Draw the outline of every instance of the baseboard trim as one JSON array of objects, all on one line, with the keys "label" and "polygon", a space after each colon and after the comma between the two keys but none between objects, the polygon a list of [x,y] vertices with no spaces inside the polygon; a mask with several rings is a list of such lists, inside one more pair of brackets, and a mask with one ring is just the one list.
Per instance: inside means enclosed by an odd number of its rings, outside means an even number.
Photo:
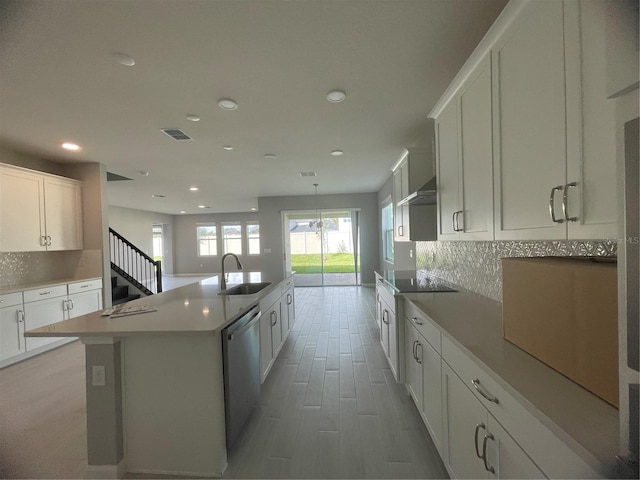
[{"label": "baseboard trim", "polygon": [[33,350],[27,351],[0,361],[0,369],[4,368],[19,362],[26,360],[35,356],[65,345],[74,341],[78,340],[78,337],[66,337],[46,345],[44,345]]},{"label": "baseboard trim", "polygon": [[119,479],[123,478],[127,472],[125,458],[116,465],[86,465],[85,470],[85,478],[90,479]]},{"label": "baseboard trim", "polygon": [[181,476],[179,477],[194,478],[192,477],[202,478],[222,478],[222,476],[227,467],[226,463],[222,471],[218,473],[210,472],[203,472],[181,471],[168,470],[154,469],[130,469],[127,473],[137,474],[154,475]]}]

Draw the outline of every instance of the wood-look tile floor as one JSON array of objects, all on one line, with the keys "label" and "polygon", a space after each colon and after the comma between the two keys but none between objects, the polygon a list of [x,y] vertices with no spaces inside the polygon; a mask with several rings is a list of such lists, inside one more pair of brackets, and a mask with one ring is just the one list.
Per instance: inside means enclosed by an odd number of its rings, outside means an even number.
[{"label": "wood-look tile floor", "polygon": [[296,321],[262,389],[261,400],[229,455],[229,466],[224,478],[447,478],[446,471],[413,403],[404,386],[396,382],[389,368],[380,345],[379,331],[374,320],[374,290],[366,287],[327,287],[323,288],[296,288]]},{"label": "wood-look tile floor", "polygon": [[[296,288],[296,322],[262,389],[261,399],[235,446],[229,453],[229,465],[224,478],[447,478],[446,471],[412,401],[403,386],[394,380],[379,343],[379,333],[374,321],[374,289],[362,287],[327,287],[323,288]],[[83,346],[79,341],[0,370],[0,478],[83,478],[86,460],[85,363]],[[172,478],[167,476],[130,475],[129,478]]]}]

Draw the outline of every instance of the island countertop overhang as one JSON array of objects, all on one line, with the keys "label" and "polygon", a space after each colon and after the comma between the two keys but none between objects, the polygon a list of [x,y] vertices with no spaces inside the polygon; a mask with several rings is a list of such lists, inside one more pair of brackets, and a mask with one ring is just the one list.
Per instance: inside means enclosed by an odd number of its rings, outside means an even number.
[{"label": "island countertop overhang", "polygon": [[219,276],[215,275],[204,280],[156,295],[145,297],[130,302],[126,305],[150,305],[157,311],[115,318],[101,315],[102,310],[25,332],[25,337],[119,337],[139,335],[194,334],[213,334],[221,330],[255,305],[268,294],[281,286],[279,285],[291,275],[275,275],[262,272],[234,272],[227,286],[228,289],[239,283],[271,282],[271,284],[258,293],[245,295],[220,295]]}]

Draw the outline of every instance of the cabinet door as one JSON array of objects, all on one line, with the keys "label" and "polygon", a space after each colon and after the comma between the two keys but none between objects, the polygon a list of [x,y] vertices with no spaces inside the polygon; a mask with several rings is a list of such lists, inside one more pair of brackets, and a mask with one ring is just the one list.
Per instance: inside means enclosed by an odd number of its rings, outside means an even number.
[{"label": "cabinet door", "polygon": [[[48,299],[24,304],[25,318],[25,330],[30,330],[59,322],[65,319],[65,314],[64,303],[68,299],[65,297],[55,297]],[[27,350],[32,350],[39,347],[60,340],[56,337],[27,337],[26,342]]]},{"label": "cabinet door", "polygon": [[0,252],[40,251],[46,249],[43,239],[44,233],[44,197],[42,181],[41,177],[23,171],[0,167]]},{"label": "cabinet door", "polygon": [[431,345],[426,340],[421,340],[419,355],[421,362],[421,368],[423,391],[423,413],[428,425],[428,428],[436,446],[441,450],[442,442],[442,374],[441,357]]},{"label": "cabinet door", "polygon": [[[552,189],[566,185],[565,71],[564,54],[563,3],[555,0],[541,0],[529,3],[524,13],[508,29],[494,47],[492,61],[494,116],[494,180],[495,240],[522,239],[566,239],[566,223],[553,223],[550,214],[550,198]],[[554,214],[561,218],[562,191],[556,191]]]},{"label": "cabinet door", "polygon": [[102,290],[91,290],[86,292],[69,295],[69,300],[67,312],[68,318],[73,318],[100,310],[102,307]]},{"label": "cabinet door", "polygon": [[283,315],[282,322],[282,336],[284,342],[295,320],[294,292],[293,288],[289,289],[282,298]]},{"label": "cabinet door", "polygon": [[492,166],[493,160],[492,133],[491,72],[490,55],[486,56],[462,87],[460,98],[461,167],[460,172],[460,209],[463,213],[459,214],[459,223],[462,230],[460,238],[464,240],[493,240],[493,179]]},{"label": "cabinet door", "polygon": [[44,177],[46,232],[50,243],[47,250],[77,250],[83,247],[81,186],[76,183],[62,179]]},{"label": "cabinet door", "polygon": [[420,352],[417,352],[420,348],[421,343],[426,343],[409,320],[405,318],[405,358],[406,384],[412,397],[414,400],[419,411],[423,411],[423,394],[422,371],[422,366],[420,362]]},{"label": "cabinet door", "polygon": [[398,328],[395,309],[389,309],[388,320],[388,358],[390,366],[396,380],[398,379]]},{"label": "cabinet door", "polygon": [[261,382],[264,382],[271,365],[273,357],[272,342],[272,334],[271,317],[269,313],[272,309],[268,309],[263,312],[259,322],[260,328],[259,327],[260,337],[260,362]]},{"label": "cabinet door", "polygon": [[404,198],[403,194],[405,182],[407,181],[404,177],[407,171],[404,167],[400,167],[394,172],[393,181],[394,222],[394,237],[395,241],[409,241],[409,226],[408,224],[409,218],[408,206],[399,206],[398,202]]},{"label": "cabinet door", "polygon": [[[493,477],[504,479],[538,479],[547,477],[541,471],[507,432],[490,414],[488,420],[488,431],[490,432],[486,440],[487,444],[487,465],[494,470]],[[485,441],[483,436],[482,445]],[[479,438],[478,443],[482,443]]]},{"label": "cabinet door", "polygon": [[436,123],[437,155],[437,183],[438,233],[438,240],[455,240],[459,237],[454,220],[458,212],[459,192],[459,155],[458,114],[458,103],[457,97],[452,100]]},{"label": "cabinet door", "polygon": [[489,473],[485,468],[483,462],[478,456],[484,435],[488,432],[488,414],[486,410],[450,368],[443,362],[443,378],[445,422],[444,436],[445,456],[450,470],[455,478],[466,478],[487,479]]},{"label": "cabinet door", "polygon": [[[576,52],[567,55],[567,84],[573,87],[567,90],[567,130],[568,145],[567,182],[576,184],[568,189],[567,216],[575,220],[567,222],[569,239],[615,238],[617,234],[616,175],[616,138],[615,99],[607,99],[607,46],[610,41],[607,37],[607,19],[624,5],[610,2],[583,1],[578,3],[567,3],[565,7],[565,20],[567,52]],[[615,36],[622,36],[619,31]]]},{"label": "cabinet door", "polygon": [[271,325],[271,333],[272,347],[273,357],[276,357],[278,353],[282,343],[283,335],[282,337],[281,316],[281,302],[277,301],[269,310],[269,314]]},{"label": "cabinet door", "polygon": [[381,345],[386,357],[389,358],[389,309],[381,299],[380,303],[381,313],[381,322],[380,339]]},{"label": "cabinet door", "polygon": [[22,305],[0,308],[0,361],[26,351],[24,332],[24,322],[23,318],[24,314]]}]

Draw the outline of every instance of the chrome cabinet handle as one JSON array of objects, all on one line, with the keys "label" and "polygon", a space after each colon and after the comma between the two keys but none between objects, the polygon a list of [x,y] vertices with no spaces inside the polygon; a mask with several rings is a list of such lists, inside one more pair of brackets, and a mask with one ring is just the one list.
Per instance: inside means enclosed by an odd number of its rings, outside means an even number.
[{"label": "chrome cabinet handle", "polygon": [[564,190],[564,186],[560,185],[552,188],[550,195],[549,206],[549,210],[552,222],[561,224],[565,221],[562,218],[558,219],[555,216],[555,192]]},{"label": "chrome cabinet handle", "polygon": [[493,434],[489,433],[484,436],[483,444],[482,457],[485,469],[489,472],[493,474],[495,474],[495,469],[491,466],[488,464],[487,453],[487,444],[488,440],[494,440],[494,438]]},{"label": "chrome cabinet handle", "polygon": [[45,246],[47,245],[46,236],[40,236],[40,244],[41,246]]},{"label": "chrome cabinet handle", "polygon": [[472,383],[474,387],[483,397],[489,401],[494,403],[499,404],[499,401],[497,397],[489,395],[481,388],[479,379],[473,379]]},{"label": "chrome cabinet handle", "polygon": [[287,305],[291,305],[293,301],[292,296],[292,295],[288,293],[287,296]]},{"label": "chrome cabinet handle", "polygon": [[39,293],[40,296],[47,295],[51,294],[52,292],[50,291],[46,291],[48,292],[43,292]]},{"label": "chrome cabinet handle", "polygon": [[418,341],[417,340],[416,351],[416,360],[418,364],[422,364],[422,360],[421,359],[418,355],[418,347],[420,347],[420,352],[422,352],[422,344]]},{"label": "chrome cabinet handle", "polygon": [[456,223],[456,219],[457,211],[452,213],[452,227],[453,231],[457,232]]},{"label": "chrome cabinet handle", "polygon": [[273,311],[270,313],[271,319],[271,325],[272,327],[276,325],[277,323],[277,315],[275,311]]},{"label": "chrome cabinet handle", "polygon": [[403,235],[404,237],[404,226],[402,225],[401,224],[398,228],[398,236],[402,237]]},{"label": "chrome cabinet handle", "polygon": [[412,352],[414,360],[417,360],[416,355],[416,347],[417,341],[414,340],[413,343]]},{"label": "chrome cabinet handle", "polygon": [[484,459],[482,454],[480,452],[478,442],[478,434],[480,429],[486,430],[486,427],[484,423],[480,423],[475,426],[474,442],[475,450],[476,454],[479,459]]},{"label": "chrome cabinet handle", "polygon": [[71,306],[68,308],[73,309],[74,309],[74,304],[72,300],[70,299],[68,302],[68,304]]},{"label": "chrome cabinet handle", "polygon": [[570,188],[577,188],[577,182],[572,182],[564,186],[562,209],[564,218],[567,222],[571,221],[574,222],[578,220],[578,217],[568,217],[568,193]]},{"label": "chrome cabinet handle", "polygon": [[22,310],[17,310],[16,313],[17,321],[17,325],[18,349],[20,350],[22,349],[21,344],[21,340],[20,323],[24,323],[24,311]]},{"label": "chrome cabinet handle", "polygon": [[423,322],[418,319],[418,317],[412,317],[412,321],[416,324],[419,325],[423,325]]},{"label": "chrome cabinet handle", "polygon": [[383,315],[382,320],[385,324],[389,325],[389,321],[387,320],[385,320],[385,315],[387,318],[389,313],[388,310],[384,309],[383,311]]},{"label": "chrome cabinet handle", "polygon": [[459,217],[461,213],[464,213],[463,210],[459,210],[459,211],[454,212],[454,216],[455,222],[454,231],[459,232],[463,231],[464,229],[464,227],[461,228],[459,222]]},{"label": "chrome cabinet handle", "polygon": [[46,245],[51,246],[52,244],[52,240],[51,236],[47,236],[48,240],[48,244]]}]

